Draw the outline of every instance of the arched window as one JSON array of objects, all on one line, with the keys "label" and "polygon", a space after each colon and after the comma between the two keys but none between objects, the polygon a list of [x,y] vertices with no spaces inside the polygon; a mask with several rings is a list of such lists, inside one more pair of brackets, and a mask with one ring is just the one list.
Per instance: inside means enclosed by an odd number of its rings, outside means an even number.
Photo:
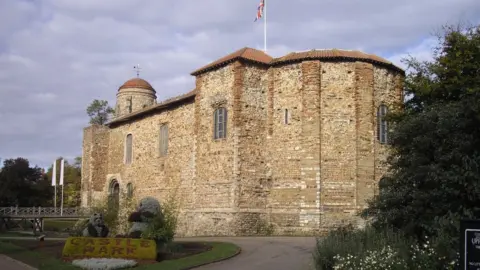
[{"label": "arched window", "polygon": [[168,125],[166,124],[164,124],[160,126],[160,156],[166,156],[168,152]]},{"label": "arched window", "polygon": [[133,187],[132,183],[128,183],[126,187],[127,187],[127,198],[130,199],[133,197]]},{"label": "arched window", "polygon": [[214,115],[214,139],[217,139],[226,138],[227,126],[227,112],[226,108],[219,108],[215,110]]},{"label": "arched window", "polygon": [[119,184],[117,180],[113,179],[110,183],[109,188],[109,206],[114,209],[118,209],[120,200],[119,196],[120,192],[120,189]]},{"label": "arched window", "polygon": [[133,150],[132,148],[133,138],[132,134],[128,134],[126,137],[125,146],[125,164],[131,164],[132,162],[132,154]]},{"label": "arched window", "polygon": [[386,105],[383,104],[378,107],[377,112],[377,139],[378,139],[380,143],[385,144],[388,142],[388,124],[385,118],[388,112],[388,109]]}]

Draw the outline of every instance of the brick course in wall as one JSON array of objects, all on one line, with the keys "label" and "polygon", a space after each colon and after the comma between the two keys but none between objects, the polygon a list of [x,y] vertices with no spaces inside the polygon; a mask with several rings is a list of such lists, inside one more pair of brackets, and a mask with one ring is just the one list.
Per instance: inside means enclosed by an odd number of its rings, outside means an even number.
[{"label": "brick course in wall", "polygon": [[[90,206],[94,201],[105,199],[113,180],[120,184],[120,192],[125,193],[127,184],[134,184],[134,197],[154,196],[163,202],[173,195],[179,206],[179,221],[177,236],[194,236],[280,234],[311,234],[327,230],[348,222],[359,223],[355,215],[377,191],[378,182],[387,169],[384,162],[388,153],[388,146],[378,142],[376,112],[381,103],[392,109],[403,99],[403,72],[380,58],[358,53],[333,59],[338,53],[313,53],[303,60],[301,54],[272,60],[261,52],[246,48],[213,63],[208,69],[195,71],[196,81],[195,91],[181,97],[156,104],[155,93],[148,84],[139,92],[127,83],[120,90],[137,102],[131,115],[122,113],[106,126],[92,126],[84,129],[82,176],[82,206]],[[227,108],[227,137],[214,140],[214,112],[219,107]],[[160,155],[160,125],[168,125],[168,152],[166,156]],[[132,164],[125,164],[125,140],[129,133],[133,139]],[[123,95],[118,95],[118,105],[123,109],[128,101]]]}]

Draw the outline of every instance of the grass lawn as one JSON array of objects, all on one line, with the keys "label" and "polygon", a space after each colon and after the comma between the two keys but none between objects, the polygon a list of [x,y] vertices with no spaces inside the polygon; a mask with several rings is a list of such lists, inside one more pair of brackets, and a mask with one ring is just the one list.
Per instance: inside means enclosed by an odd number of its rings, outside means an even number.
[{"label": "grass lawn", "polygon": [[[57,232],[59,231],[63,231],[68,228],[73,228],[77,221],[77,219],[63,219],[45,218],[44,221],[44,230],[47,231],[53,231]],[[31,223],[25,220],[24,220],[19,223],[20,227],[21,225],[24,229],[29,230],[27,229],[32,229],[33,227]]]},{"label": "grass lawn", "polygon": [[7,231],[5,232],[0,232],[0,237],[28,237],[32,238],[34,237],[33,234],[24,233],[13,231]]},{"label": "grass lawn", "polygon": [[44,230],[47,231],[63,231],[68,228],[73,228],[73,227],[77,221],[76,219],[50,219],[46,218],[48,219],[44,219]]},{"label": "grass lawn", "polygon": [[[240,248],[234,244],[221,242],[205,242],[204,244],[208,245],[212,248],[207,251],[179,259],[165,260],[157,263],[141,265],[135,268],[139,270],[143,269],[148,270],[158,269],[167,270],[177,270],[188,269],[192,267],[209,263],[232,257],[240,252]],[[60,270],[67,269],[80,269],[70,264],[62,261],[58,256],[61,252],[62,242],[57,242],[58,250],[54,250],[53,254],[51,249],[50,253],[38,251],[30,248],[21,247],[11,242],[5,241],[0,241],[0,253],[4,254],[18,260],[37,268],[40,270],[45,269],[45,270],[50,269]],[[45,245],[49,245],[49,243],[54,241],[44,241]],[[181,245],[182,241],[177,243]],[[32,242],[30,241],[21,241],[24,242]]]}]

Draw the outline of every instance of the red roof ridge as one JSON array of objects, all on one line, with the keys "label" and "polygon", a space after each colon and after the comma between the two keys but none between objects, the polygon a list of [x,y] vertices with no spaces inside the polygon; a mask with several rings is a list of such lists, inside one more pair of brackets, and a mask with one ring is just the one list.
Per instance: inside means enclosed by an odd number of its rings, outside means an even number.
[{"label": "red roof ridge", "polygon": [[296,52],[292,52],[280,57],[274,58],[262,51],[248,47],[244,47],[232,53],[218,59],[192,72],[191,75],[196,76],[201,74],[221,67],[238,60],[242,60],[268,66],[272,66],[305,60],[321,59],[330,60],[340,59],[354,61],[364,61],[382,65],[400,72],[404,72],[404,70],[391,62],[383,58],[373,54],[368,54],[358,50],[350,50],[334,48],[332,49],[314,49]]},{"label": "red roof ridge", "polygon": [[237,60],[242,60],[251,62],[259,64],[268,65],[274,58],[262,51],[248,47],[244,47],[232,53],[218,59],[198,69],[191,73],[191,75],[196,76],[206,72],[228,64]]}]

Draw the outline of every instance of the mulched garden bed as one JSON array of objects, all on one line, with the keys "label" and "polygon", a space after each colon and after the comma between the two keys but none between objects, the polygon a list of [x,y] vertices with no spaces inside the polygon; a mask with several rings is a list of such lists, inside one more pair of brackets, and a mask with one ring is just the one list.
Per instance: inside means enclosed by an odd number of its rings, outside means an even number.
[{"label": "mulched garden bed", "polygon": [[[159,253],[156,261],[140,260],[136,260],[139,265],[143,265],[156,263],[160,261],[179,259],[211,250],[212,247],[206,244],[197,242],[175,242],[169,245],[168,251],[162,252]],[[41,242],[37,240],[1,240],[7,242],[8,242],[31,251],[39,252],[57,259],[67,261],[71,261],[71,259],[66,259],[62,258],[62,252],[65,241],[47,241]],[[38,262],[33,262],[32,260],[31,265],[37,265]],[[31,262],[25,262],[29,264]]]}]

